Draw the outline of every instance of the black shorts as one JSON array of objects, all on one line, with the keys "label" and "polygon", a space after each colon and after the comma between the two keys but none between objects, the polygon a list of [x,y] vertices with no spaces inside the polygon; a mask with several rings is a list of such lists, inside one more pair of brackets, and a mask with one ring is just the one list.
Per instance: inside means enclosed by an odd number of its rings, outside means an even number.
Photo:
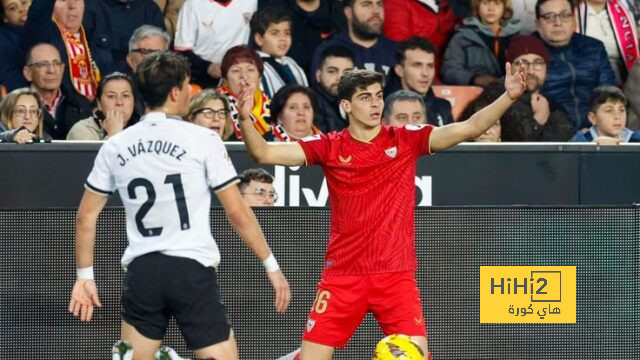
[{"label": "black shorts", "polygon": [[231,330],[230,322],[220,297],[215,268],[206,267],[194,260],[186,258],[169,256],[156,252],[137,257],[129,265],[125,277],[122,298],[122,318],[145,337],[156,340],[163,340],[170,318],[174,316],[189,348],[200,349],[227,340]]}]

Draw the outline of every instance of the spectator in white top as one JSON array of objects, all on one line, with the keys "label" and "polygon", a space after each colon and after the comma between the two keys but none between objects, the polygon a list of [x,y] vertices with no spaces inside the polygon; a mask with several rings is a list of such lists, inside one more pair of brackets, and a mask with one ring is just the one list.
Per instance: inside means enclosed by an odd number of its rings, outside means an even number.
[{"label": "spectator in white top", "polygon": [[192,83],[198,84],[203,88],[216,87],[221,76],[221,65],[222,59],[227,50],[237,45],[248,44],[250,29],[249,23],[253,14],[257,9],[257,0],[187,0],[182,6],[178,17],[176,34],[174,44],[175,50],[183,53],[189,59],[192,76]]},{"label": "spectator in white top", "polygon": [[633,64],[638,60],[639,54],[638,40],[633,13],[627,10],[621,0],[582,0],[578,6],[577,16],[578,20],[577,32],[602,41],[604,45],[618,85],[624,83]]}]

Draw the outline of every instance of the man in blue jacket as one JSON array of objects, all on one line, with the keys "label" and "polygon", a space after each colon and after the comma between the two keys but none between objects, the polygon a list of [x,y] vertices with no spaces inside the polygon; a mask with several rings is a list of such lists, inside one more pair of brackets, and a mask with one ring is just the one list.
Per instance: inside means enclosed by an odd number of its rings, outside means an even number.
[{"label": "man in blue jacket", "polygon": [[571,0],[538,0],[536,4],[536,22],[538,31],[537,35],[542,39],[549,52],[550,56],[546,81],[540,92],[544,95],[562,105],[572,121],[575,131],[590,126],[587,116],[592,91],[600,85],[615,85],[615,76],[612,69],[604,46],[601,41],[574,32],[576,26]]}]

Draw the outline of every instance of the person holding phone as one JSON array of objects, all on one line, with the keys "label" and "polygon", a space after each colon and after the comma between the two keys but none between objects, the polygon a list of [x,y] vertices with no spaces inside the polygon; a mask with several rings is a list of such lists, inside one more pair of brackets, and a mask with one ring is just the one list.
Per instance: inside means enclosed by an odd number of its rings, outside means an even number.
[{"label": "person holding phone", "polygon": [[105,140],[123,130],[124,128],[137,122],[136,116],[134,114],[135,99],[132,81],[128,75],[119,72],[115,72],[106,76],[102,81],[98,87],[95,108],[92,115],[88,118],[78,121],[70,130],[67,136],[67,140],[91,140],[96,141]]}]

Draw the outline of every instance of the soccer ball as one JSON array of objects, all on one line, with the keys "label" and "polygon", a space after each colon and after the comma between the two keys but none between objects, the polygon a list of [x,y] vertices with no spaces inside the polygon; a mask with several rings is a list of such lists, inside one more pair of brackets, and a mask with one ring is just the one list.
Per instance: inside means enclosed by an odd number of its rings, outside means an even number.
[{"label": "soccer ball", "polygon": [[420,346],[408,336],[404,335],[394,334],[386,337],[379,341],[376,347],[373,360],[392,360],[396,359],[409,360],[424,360],[424,353]]}]

